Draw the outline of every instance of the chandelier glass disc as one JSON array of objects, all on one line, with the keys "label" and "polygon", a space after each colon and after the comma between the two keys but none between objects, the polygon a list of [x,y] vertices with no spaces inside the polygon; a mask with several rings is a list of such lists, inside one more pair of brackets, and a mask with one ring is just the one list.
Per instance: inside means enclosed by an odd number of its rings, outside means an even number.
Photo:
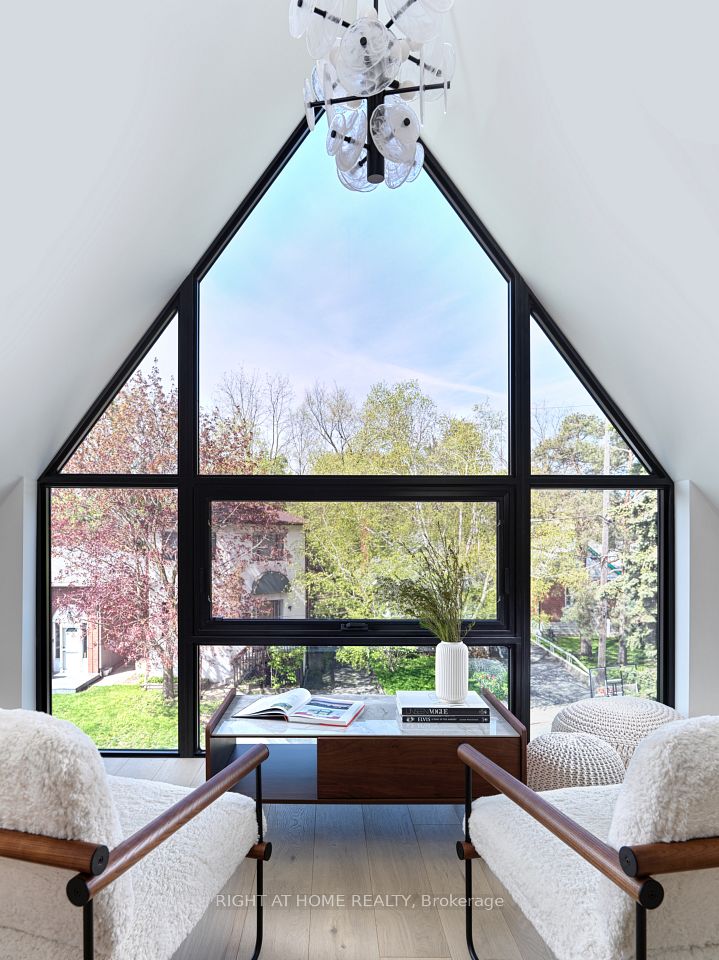
[{"label": "chandelier glass disc", "polygon": [[291,0],[289,10],[289,32],[292,37],[298,39],[304,35],[308,28],[310,20],[312,17],[312,4],[311,0]]},{"label": "chandelier glass disc", "polygon": [[310,132],[314,131],[316,122],[316,117],[315,110],[312,104],[314,100],[314,93],[311,83],[307,78],[304,83],[304,100],[305,116]]},{"label": "chandelier glass disc", "polygon": [[397,26],[409,40],[411,46],[421,45],[434,39],[440,34],[442,21],[440,12],[427,5],[421,0],[386,0],[388,10]]},{"label": "chandelier glass disc", "polygon": [[[322,0],[322,6],[325,12],[325,16],[320,16],[312,13],[306,33],[307,50],[312,58],[318,60],[327,57],[337,37],[341,22],[343,0]],[[314,7],[312,0],[305,0],[312,11]]]},{"label": "chandelier glass disc", "polygon": [[358,110],[348,115],[345,137],[336,155],[336,161],[339,168],[345,171],[351,170],[359,160],[365,146],[367,134],[367,120],[364,110]]},{"label": "chandelier glass disc", "polygon": [[340,81],[348,93],[365,98],[373,96],[386,89],[397,76],[402,63],[401,46],[397,39],[383,24],[370,18],[362,18],[347,29],[340,43],[337,61],[337,68]]},{"label": "chandelier glass disc", "polygon": [[370,192],[377,188],[378,184],[369,182],[367,178],[366,163],[366,151],[358,162],[350,171],[343,171],[338,165],[337,170],[338,178],[343,185],[354,192],[361,192],[365,193]]},{"label": "chandelier glass disc", "polygon": [[396,163],[412,163],[419,135],[419,122],[413,110],[404,103],[400,104],[380,104],[372,114],[370,126],[371,133],[378,150],[386,159]]},{"label": "chandelier glass disc", "polygon": [[327,153],[331,156],[336,156],[341,148],[344,139],[347,135],[347,125],[344,114],[337,112],[331,122],[328,131],[326,145]]}]

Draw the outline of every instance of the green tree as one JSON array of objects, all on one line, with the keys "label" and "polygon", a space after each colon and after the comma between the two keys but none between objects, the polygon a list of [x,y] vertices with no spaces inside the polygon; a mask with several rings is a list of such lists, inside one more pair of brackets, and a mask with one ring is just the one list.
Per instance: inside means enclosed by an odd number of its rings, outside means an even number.
[{"label": "green tree", "polygon": [[279,688],[296,685],[304,663],[306,648],[301,646],[289,648],[290,649],[274,646],[267,648],[267,658],[270,669],[270,685],[274,688]]},{"label": "green tree", "polygon": [[[467,599],[471,618],[493,617],[496,612],[496,520],[494,506],[480,503],[455,504],[407,503],[324,503],[308,502],[287,507],[305,518],[306,558],[305,586],[310,616],[373,618],[402,615],[376,593],[379,579],[406,577],[413,552],[432,541],[438,530],[445,530],[455,538],[472,576]],[[316,384],[304,402],[311,405],[313,422],[321,426],[325,442],[310,461],[318,473],[359,475],[445,472],[470,475],[489,470],[500,451],[504,420],[486,407],[476,406],[472,419],[441,417],[433,401],[422,393],[415,380],[389,386],[383,383],[373,386],[360,409],[351,408],[348,399]],[[317,426],[315,440],[321,435]]]},{"label": "green tree", "polygon": [[580,585],[575,587],[570,605],[567,611],[567,616],[576,624],[580,642],[580,655],[584,657],[593,657],[593,640],[598,634],[598,621],[600,606],[597,586],[587,577]]},{"label": "green tree", "polygon": [[[557,419],[550,411],[540,408],[534,412],[534,432],[540,437],[532,452],[534,472],[550,474],[608,474],[635,473],[641,470],[641,466],[622,437],[603,416],[573,412]],[[605,435],[609,438],[609,469],[605,469]]]},{"label": "green tree", "polygon": [[[315,382],[297,405],[285,380],[263,378],[256,372],[241,370],[226,378],[218,391],[212,411],[204,418],[203,448],[211,448],[212,436],[243,441],[243,472],[311,472],[330,475],[421,474],[451,473],[469,476],[501,469],[504,458],[505,418],[485,404],[476,405],[468,417],[451,417],[442,413],[414,380],[373,385],[362,403],[356,403],[342,387]],[[374,503],[322,503],[312,502],[277,505],[305,518],[305,570],[300,574],[310,617],[382,618],[401,615],[376,589],[380,579],[406,576],[413,552],[435,541],[437,532],[442,529],[454,538],[471,575],[468,587],[468,615],[475,618],[496,616],[496,518],[493,504]],[[215,458],[216,472],[232,472],[233,451],[224,462]],[[230,570],[222,578],[230,583]]]},{"label": "green tree", "polygon": [[619,634],[619,663],[626,663],[628,653],[644,658],[649,647],[653,657],[656,652],[658,562],[657,543],[657,499],[654,491],[626,491],[619,494],[613,512],[617,540],[621,550],[621,574],[609,583],[607,591],[613,615]]},{"label": "green tree", "polygon": [[549,597],[552,590],[558,584],[571,596],[578,596],[587,590],[591,582],[586,563],[589,544],[598,531],[594,493],[582,490],[542,490],[533,492],[532,501],[531,549],[531,580],[533,617],[541,619],[540,609],[543,601]]}]

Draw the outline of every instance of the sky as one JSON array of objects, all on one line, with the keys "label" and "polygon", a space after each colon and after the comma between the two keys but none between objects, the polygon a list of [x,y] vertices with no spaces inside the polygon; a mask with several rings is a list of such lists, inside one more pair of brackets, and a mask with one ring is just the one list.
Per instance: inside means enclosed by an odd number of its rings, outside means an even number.
[{"label": "sky", "polygon": [[506,410],[508,285],[453,212],[424,171],[416,181],[392,192],[382,185],[371,194],[352,194],[337,181],[333,160],[325,154],[323,121],[306,141],[201,283],[201,401],[208,406],[226,369],[267,370],[289,377],[298,402],[315,381],[341,384],[360,401],[373,383],[414,379],[444,410],[468,414],[474,404],[488,399],[494,408]]},{"label": "sky", "polygon": [[[240,368],[283,375],[291,381],[296,404],[316,381],[341,384],[360,402],[374,383],[416,380],[444,412],[468,416],[474,404],[486,401],[497,411],[507,412],[508,326],[508,285],[424,171],[415,182],[393,191],[381,186],[371,194],[353,194],[338,183],[332,159],[325,152],[325,122],[308,137],[203,280],[200,287],[200,395],[203,408],[210,408],[224,374]],[[598,408],[537,325],[532,323],[532,405],[599,413]],[[176,371],[176,324],[172,324],[151,350],[143,370],[157,357],[164,377]]]},{"label": "sky", "polygon": [[530,330],[531,380],[532,406],[554,411],[566,412],[570,410],[603,417],[600,409],[551,342],[536,321],[532,320]]}]

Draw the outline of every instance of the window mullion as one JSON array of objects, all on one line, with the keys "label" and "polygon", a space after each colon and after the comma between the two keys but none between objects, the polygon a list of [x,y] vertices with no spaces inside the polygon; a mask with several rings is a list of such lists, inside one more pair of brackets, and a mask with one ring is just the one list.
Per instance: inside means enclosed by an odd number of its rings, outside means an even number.
[{"label": "window mullion", "polygon": [[510,312],[510,470],[517,483],[513,498],[511,551],[514,563],[513,593],[511,599],[514,629],[521,642],[514,659],[510,706],[528,727],[530,706],[531,586],[530,544],[531,530],[531,495],[530,491],[531,455],[530,336],[530,302],[529,289],[520,276],[513,281]]},{"label": "window mullion", "polygon": [[191,641],[194,625],[193,599],[195,592],[194,508],[195,504],[194,483],[197,471],[198,421],[198,309],[197,286],[192,276],[181,287],[179,307],[178,380],[178,599],[177,624],[178,662],[178,744],[180,755],[191,756],[195,753],[196,731],[196,713],[198,698],[194,651]]}]

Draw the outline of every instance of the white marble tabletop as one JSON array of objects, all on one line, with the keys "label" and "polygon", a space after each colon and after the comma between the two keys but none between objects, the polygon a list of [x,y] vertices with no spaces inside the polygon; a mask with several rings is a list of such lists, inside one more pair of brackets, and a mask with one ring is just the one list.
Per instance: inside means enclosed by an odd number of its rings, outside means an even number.
[{"label": "white marble tabletop", "polygon": [[254,696],[238,695],[230,705],[213,733],[212,737],[267,738],[369,737],[395,737],[399,736],[422,737],[450,736],[455,737],[515,737],[519,734],[490,706],[490,723],[403,723],[398,716],[395,697],[391,696],[363,696],[366,706],[362,713],[347,727],[288,722],[283,720],[256,719],[251,717],[233,718],[233,714],[259,698]]}]

